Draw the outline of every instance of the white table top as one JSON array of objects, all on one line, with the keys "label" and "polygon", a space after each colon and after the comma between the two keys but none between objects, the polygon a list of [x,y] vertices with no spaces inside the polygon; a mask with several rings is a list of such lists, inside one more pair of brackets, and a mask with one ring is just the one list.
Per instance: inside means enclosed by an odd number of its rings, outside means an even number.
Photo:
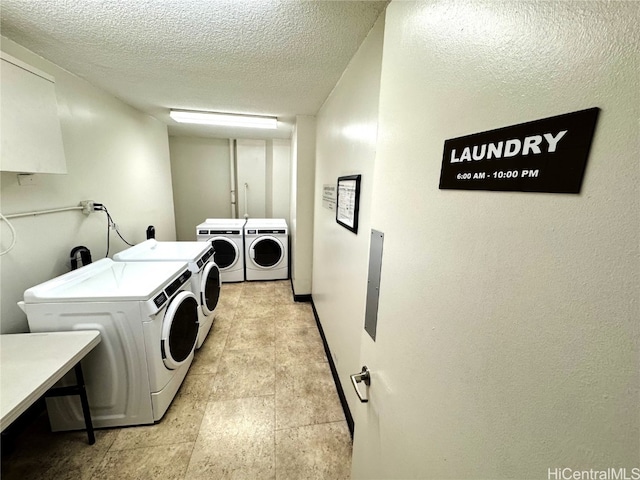
[{"label": "white table top", "polygon": [[0,335],[0,430],[4,430],[22,413],[70,370],[100,342],[100,331],[73,331],[71,332],[56,332],[13,334]]}]

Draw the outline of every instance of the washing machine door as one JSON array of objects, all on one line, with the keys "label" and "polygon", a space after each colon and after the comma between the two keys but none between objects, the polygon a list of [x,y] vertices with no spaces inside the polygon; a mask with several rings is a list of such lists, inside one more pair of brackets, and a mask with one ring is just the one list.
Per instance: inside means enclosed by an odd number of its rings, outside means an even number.
[{"label": "washing machine door", "polygon": [[210,241],[214,249],[214,261],[215,263],[221,271],[227,270],[234,266],[238,261],[240,252],[235,242],[226,237],[212,237]]},{"label": "washing machine door", "polygon": [[218,303],[220,294],[221,284],[220,271],[216,263],[209,261],[204,267],[202,271],[200,288],[201,296],[201,307],[206,316],[213,313]]},{"label": "washing machine door", "polygon": [[281,241],[275,237],[271,236],[262,236],[253,241],[250,247],[249,254],[250,258],[254,265],[260,268],[267,269],[273,268],[279,264],[283,259],[285,254],[285,250]]},{"label": "washing machine door", "polygon": [[182,291],[175,296],[170,302],[163,318],[162,337],[161,343],[164,363],[169,369],[175,369],[179,367],[187,361],[190,355],[194,350],[198,334],[198,303],[194,294],[189,291]]}]

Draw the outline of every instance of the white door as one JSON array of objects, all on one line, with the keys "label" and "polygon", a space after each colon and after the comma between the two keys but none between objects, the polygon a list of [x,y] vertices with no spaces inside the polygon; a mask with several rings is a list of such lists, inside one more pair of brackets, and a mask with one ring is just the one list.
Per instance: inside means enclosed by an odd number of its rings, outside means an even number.
[{"label": "white door", "polygon": [[194,294],[189,291],[182,291],[170,300],[163,318],[162,330],[161,349],[164,363],[167,368],[171,370],[177,369],[187,361],[195,348],[198,334],[198,302]]},{"label": "white door", "polygon": [[201,293],[201,297],[200,301],[202,310],[205,316],[211,315],[215,310],[218,304],[220,293],[221,285],[220,270],[214,262],[208,262],[202,269],[199,290]]},{"label": "white door", "polygon": [[[387,10],[381,80],[379,135],[375,163],[371,226],[385,233],[376,342],[363,333],[360,362],[371,370],[370,402],[354,408],[353,479],[556,478],[577,471],[627,468],[628,477],[638,464],[640,441],[638,354],[638,137],[637,65],[626,53],[637,52],[637,36],[628,37],[639,11],[635,2],[526,2],[479,2],[391,2]],[[594,107],[602,108],[580,195],[438,190],[444,142],[448,139]],[[587,52],[580,44],[584,33],[604,40]]]},{"label": "white door", "polygon": [[253,264],[255,266],[262,269],[272,269],[277,267],[284,258],[285,248],[282,243],[278,238],[267,235],[265,236],[261,236],[252,242],[249,251],[249,259]]},{"label": "white door", "polygon": [[241,253],[236,243],[232,240],[223,236],[209,238],[209,241],[213,247],[215,252],[214,255],[214,261],[220,270],[221,271],[227,271],[236,265],[240,257]]}]

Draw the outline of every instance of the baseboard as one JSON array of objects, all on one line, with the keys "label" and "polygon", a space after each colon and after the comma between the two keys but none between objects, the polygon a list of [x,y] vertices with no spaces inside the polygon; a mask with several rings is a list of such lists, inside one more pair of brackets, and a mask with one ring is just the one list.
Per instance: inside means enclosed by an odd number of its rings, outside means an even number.
[{"label": "baseboard", "polygon": [[321,336],[325,351],[329,364],[337,391],[344,412],[345,418],[353,441],[354,434],[354,422],[338,374],[337,370],[334,363],[333,358],[322,327],[312,296],[308,294],[311,304],[318,329]]},{"label": "baseboard", "polygon": [[302,295],[295,295],[294,293],[294,301],[297,302],[312,302],[312,297],[310,294]]},{"label": "baseboard", "polygon": [[293,294],[293,297],[295,302],[312,302],[312,295],[310,294],[296,295],[295,292],[293,285],[293,279],[290,279],[291,286]]}]

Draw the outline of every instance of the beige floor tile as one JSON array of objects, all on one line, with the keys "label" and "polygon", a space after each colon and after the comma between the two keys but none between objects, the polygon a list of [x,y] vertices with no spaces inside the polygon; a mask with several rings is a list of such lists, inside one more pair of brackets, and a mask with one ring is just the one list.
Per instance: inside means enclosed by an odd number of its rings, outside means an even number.
[{"label": "beige floor tile", "polygon": [[152,425],[136,426],[120,429],[116,439],[110,450],[122,450],[173,444],[185,442],[195,442],[213,384],[214,376],[210,375],[189,375],[185,379],[178,393],[162,419],[157,423]]},{"label": "beige floor tile", "polygon": [[229,283],[222,283],[221,290],[221,294],[228,295],[240,295],[244,290],[245,286],[245,282],[231,282]]},{"label": "beige floor tile", "polygon": [[274,292],[275,296],[280,298],[289,300],[289,301],[293,302],[293,293],[290,280],[284,281],[278,281],[274,282],[275,286]]},{"label": "beige floor tile", "polygon": [[[222,316],[233,318],[235,314],[237,303],[236,301],[233,305],[218,303],[215,312],[216,317],[214,323]],[[224,324],[224,319],[223,322]]]},{"label": "beige floor tile", "polygon": [[275,282],[266,281],[264,282],[245,282],[245,286],[242,294],[242,298],[254,298],[260,296],[266,296],[273,297],[276,287]]},{"label": "beige floor tile", "polygon": [[212,400],[271,395],[275,394],[275,355],[274,348],[242,350],[226,350],[222,356],[211,395]]},{"label": "beige floor tile", "polygon": [[309,346],[292,343],[288,343],[286,344],[278,344],[276,348],[276,365],[280,366],[293,365],[302,365],[313,364],[327,361],[324,349],[322,346]]},{"label": "beige floor tile", "polygon": [[272,316],[274,309],[274,300],[273,296],[267,296],[242,297],[239,301],[235,309],[235,320],[246,318],[258,318],[266,316]]},{"label": "beige floor tile", "polygon": [[50,432],[48,418],[45,412],[17,439],[15,450],[9,454],[3,455],[1,476],[2,480],[41,480],[60,479],[64,480],[91,479],[95,468],[99,465],[116,438],[118,430],[95,430],[96,444],[89,445],[86,433],[82,431],[72,432]]},{"label": "beige floor tile", "polygon": [[276,280],[272,282],[276,288],[287,289],[291,292],[291,281],[290,279],[287,279],[283,280]]},{"label": "beige floor tile", "polygon": [[279,321],[275,318],[276,335],[277,341],[296,341],[308,344],[309,345],[323,345],[319,331],[315,323],[310,325],[303,322],[293,321]]},{"label": "beige floor tile", "polygon": [[226,289],[224,284],[219,297],[217,308],[224,309],[230,308],[234,308],[237,304],[241,295],[242,295],[242,290],[236,289],[230,291]]},{"label": "beige floor tile", "polygon": [[276,303],[274,307],[274,314],[278,315],[298,317],[306,316],[314,318],[313,314],[313,310],[309,302],[285,302],[283,303]]},{"label": "beige floor tile", "polygon": [[235,307],[226,309],[216,310],[216,315],[212,326],[212,330],[210,331],[210,335],[221,335],[226,338],[225,334],[228,332],[234,323],[234,319],[236,311]]},{"label": "beige floor tile", "polygon": [[210,374],[215,374],[217,371],[219,359],[224,349],[229,332],[231,328],[231,321],[226,325],[218,321],[222,319],[217,315],[211,329],[200,349],[196,350],[193,361],[191,365],[188,373],[193,375]]},{"label": "beige floor tile", "polygon": [[313,316],[313,309],[310,302],[291,302],[287,304],[281,306],[285,307],[288,310],[293,314],[297,316],[304,315],[308,315]]},{"label": "beige floor tile", "polygon": [[169,445],[108,452],[101,464],[96,470],[92,478],[96,480],[147,480],[151,479],[176,480],[183,479],[188,465],[191,452],[194,444],[191,442]]},{"label": "beige floor tile", "polygon": [[274,401],[273,396],[265,396],[221,401],[213,401],[209,403],[202,424],[188,467],[186,479],[221,479],[275,479],[275,462]]},{"label": "beige floor tile", "polygon": [[273,348],[275,343],[275,321],[273,317],[249,317],[241,320],[239,319],[231,329],[225,345],[225,350],[245,350],[267,348]]},{"label": "beige floor tile", "polygon": [[183,382],[174,400],[197,401],[202,401],[207,402],[212,389],[215,378],[215,375],[200,374],[196,374],[190,371]]},{"label": "beige floor tile", "polygon": [[313,314],[304,311],[294,305],[287,306],[276,306],[274,309],[274,315],[277,327],[312,327],[317,329],[317,325]]},{"label": "beige floor tile", "polygon": [[316,326],[309,327],[305,326],[298,326],[286,324],[283,326],[276,325],[276,365],[282,365],[318,363],[327,361],[323,344]]},{"label": "beige floor tile", "polygon": [[282,429],[307,425],[340,421],[344,421],[344,416],[328,363],[276,365],[276,429]]},{"label": "beige floor tile", "polygon": [[350,478],[351,458],[351,439],[346,422],[329,423],[276,431],[276,480],[346,480]]}]

